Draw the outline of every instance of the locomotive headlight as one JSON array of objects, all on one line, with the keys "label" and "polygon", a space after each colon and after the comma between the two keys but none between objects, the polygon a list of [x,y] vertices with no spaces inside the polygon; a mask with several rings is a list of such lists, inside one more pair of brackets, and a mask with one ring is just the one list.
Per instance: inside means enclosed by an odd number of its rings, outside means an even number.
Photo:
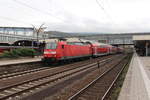
[{"label": "locomotive headlight", "polygon": [[50,54],[56,54],[56,51],[51,51]]},{"label": "locomotive headlight", "polygon": [[44,51],[44,54],[48,54],[49,52],[48,51]]},{"label": "locomotive headlight", "polygon": [[56,54],[56,51],[44,51],[44,54]]}]

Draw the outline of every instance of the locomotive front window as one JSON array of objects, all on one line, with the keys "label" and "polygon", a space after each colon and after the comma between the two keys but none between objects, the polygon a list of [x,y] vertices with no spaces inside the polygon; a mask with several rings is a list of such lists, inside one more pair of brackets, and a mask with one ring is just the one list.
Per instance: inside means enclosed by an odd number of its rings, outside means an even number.
[{"label": "locomotive front window", "polygon": [[49,42],[51,43],[46,43],[46,49],[56,49],[57,47],[57,43],[53,42]]}]

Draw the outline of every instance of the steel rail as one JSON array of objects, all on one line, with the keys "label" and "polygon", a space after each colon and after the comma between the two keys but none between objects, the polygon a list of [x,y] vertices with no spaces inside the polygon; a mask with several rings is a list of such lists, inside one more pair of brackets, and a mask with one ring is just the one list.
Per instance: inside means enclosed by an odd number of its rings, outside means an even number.
[{"label": "steel rail", "polygon": [[87,85],[79,91],[69,98],[68,100],[75,100],[79,95],[85,91],[86,91],[86,89],[93,85],[93,84],[97,82],[97,80],[99,80],[101,78],[113,69],[125,59],[124,57],[120,62],[114,65],[112,65],[114,66],[110,68],[104,72],[98,77]]},{"label": "steel rail", "polygon": [[[32,72],[36,72],[44,70],[48,70],[52,68],[46,67],[44,68],[38,68],[30,70],[22,71],[23,72],[18,71],[20,72],[16,72],[9,74],[4,74],[0,75],[0,80],[6,78],[4,79],[11,77],[15,77],[21,75],[23,75],[24,73],[24,75]],[[77,67],[79,67],[85,65],[87,65],[87,64],[92,62],[83,61],[85,62],[79,62],[71,64],[65,65],[66,66],[77,65],[75,64],[79,65],[80,63],[83,64]],[[99,57],[98,59],[100,60]],[[110,58],[111,58],[111,57],[110,56]],[[95,60],[94,59],[94,61],[95,61]],[[87,63],[86,63],[86,62],[87,62]],[[84,63],[85,63],[85,64],[84,64]]]},{"label": "steel rail", "polygon": [[[75,73],[79,72],[88,68],[92,68],[90,67],[97,65],[97,63],[92,63],[94,64],[88,65],[88,67],[83,66],[86,67],[81,70],[80,68],[82,67],[79,67],[80,70],[79,70],[67,75],[65,75],[55,79],[42,84],[36,85],[38,86],[31,87],[27,89],[22,91],[22,92],[20,91],[17,93],[12,94],[2,97],[0,97],[2,99],[4,99],[17,94],[20,93],[21,93],[24,91],[31,90],[29,89],[35,88],[47,83],[58,80],[59,79],[63,78],[74,73]],[[0,89],[0,91],[3,91],[11,88],[16,87],[20,85],[22,85],[30,82],[30,83],[34,81],[40,80],[41,79],[42,80],[44,78],[51,77],[57,74],[58,74],[68,71],[73,70],[76,68],[72,69],[69,69],[55,73],[51,74],[53,75],[49,75],[47,76],[41,77],[37,79],[30,80],[19,83],[16,84],[11,86],[5,87]],[[105,59],[99,62],[103,63],[101,62],[108,62],[106,61],[110,60],[114,58],[109,58]]]},{"label": "steel rail", "polygon": [[123,70],[124,70],[126,66],[130,64],[130,62],[128,62],[124,64],[123,67],[118,74],[110,86],[105,93],[101,100],[104,100],[108,94],[111,90],[117,80],[121,74]]},{"label": "steel rail", "polygon": [[37,72],[43,70],[49,69],[49,67],[41,67],[43,68],[38,68],[24,71],[20,72],[16,72],[9,74],[4,74],[0,76],[0,81],[2,79],[11,77],[25,74],[33,72]]},{"label": "steel rail", "polygon": [[[56,81],[60,79],[64,78],[73,74],[79,73],[79,72],[88,70],[92,68],[92,69],[98,67],[96,66],[97,64],[98,63],[94,63],[90,65],[87,66],[89,67],[85,67],[85,65],[81,70],[81,66],[77,71],[72,72],[68,74],[63,75],[57,78],[52,79],[42,83],[38,84],[35,85],[26,89],[18,91],[18,92],[7,95],[3,97],[0,97],[0,99],[5,99],[9,97],[14,96],[18,94],[23,93],[29,90],[31,90],[38,87],[48,83]],[[25,84],[29,82],[31,83],[32,82],[30,81],[23,83],[15,86],[15,87],[21,85]],[[31,81],[36,81],[36,80],[43,79],[41,78],[34,80]],[[100,62],[105,62],[106,61],[107,63],[107,60],[104,60]],[[14,86],[10,87],[8,88],[14,88]],[[92,67],[93,66],[94,66],[96,67]],[[48,77],[43,77],[46,78]],[[70,71],[69,69],[68,71]],[[59,72],[58,74],[60,74]]]}]

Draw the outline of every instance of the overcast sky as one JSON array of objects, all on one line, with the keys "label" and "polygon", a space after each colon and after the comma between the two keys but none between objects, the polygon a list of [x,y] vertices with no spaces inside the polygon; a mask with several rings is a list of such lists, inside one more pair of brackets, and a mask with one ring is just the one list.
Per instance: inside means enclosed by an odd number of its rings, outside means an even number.
[{"label": "overcast sky", "polygon": [[150,5],[150,0],[98,0],[102,7],[103,8],[100,7],[96,1],[97,0],[0,0],[0,26],[18,26],[31,27],[31,24],[36,25],[37,27],[41,24],[44,23],[47,28],[47,30],[54,31],[75,32],[129,32],[150,32],[150,8],[149,3]]}]

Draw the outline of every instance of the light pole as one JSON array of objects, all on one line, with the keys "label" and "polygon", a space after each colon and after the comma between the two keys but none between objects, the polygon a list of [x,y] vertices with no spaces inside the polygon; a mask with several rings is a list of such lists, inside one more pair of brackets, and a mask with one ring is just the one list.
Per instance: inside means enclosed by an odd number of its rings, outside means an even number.
[{"label": "light pole", "polygon": [[44,29],[46,28],[44,27],[45,28],[42,27],[46,24],[44,23],[42,24],[41,24],[39,28],[37,28],[33,25],[32,25],[34,29],[34,30],[36,33],[37,38],[37,42],[39,42],[39,33]]},{"label": "light pole", "polygon": [[[42,27],[46,24],[44,23],[42,24],[41,24],[39,28],[37,28],[33,25],[32,25],[34,29],[35,34],[36,32],[37,40],[37,45],[38,49],[40,49],[39,45],[40,47],[39,42],[39,33],[45,29],[46,29],[46,27]],[[41,52],[41,50],[38,51]]]}]

